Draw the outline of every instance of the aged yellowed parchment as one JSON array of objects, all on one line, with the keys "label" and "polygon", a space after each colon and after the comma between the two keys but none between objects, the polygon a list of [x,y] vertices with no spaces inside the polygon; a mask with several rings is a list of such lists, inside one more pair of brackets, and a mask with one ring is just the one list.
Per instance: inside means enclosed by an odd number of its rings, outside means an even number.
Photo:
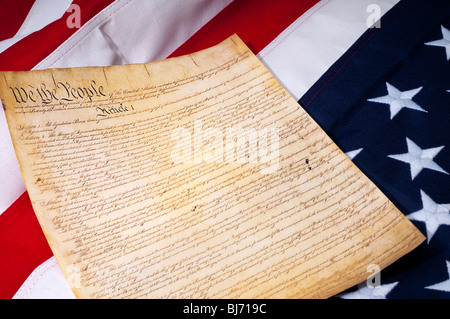
[{"label": "aged yellowed parchment", "polygon": [[80,298],[327,298],[365,280],[372,274],[367,268],[373,264],[384,268],[420,244],[424,237],[353,164],[283,88],[237,36],[233,36],[216,46],[190,55],[147,64],[105,67],[60,69],[24,72],[1,72],[0,77],[0,93],[23,176],[35,211],[53,252],[76,296]]}]

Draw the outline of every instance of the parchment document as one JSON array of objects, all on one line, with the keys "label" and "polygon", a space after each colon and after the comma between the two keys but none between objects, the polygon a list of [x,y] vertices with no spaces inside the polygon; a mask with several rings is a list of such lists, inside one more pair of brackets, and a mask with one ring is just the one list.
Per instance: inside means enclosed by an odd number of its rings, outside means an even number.
[{"label": "parchment document", "polygon": [[52,250],[75,295],[80,298],[327,298],[363,281],[374,274],[368,270],[372,264],[384,268],[420,244],[425,238],[353,164],[286,91],[237,36],[233,36],[216,46],[190,55],[152,63],[122,66],[58,69],[24,72],[1,72],[0,77],[0,93],[23,176],[36,214]]}]

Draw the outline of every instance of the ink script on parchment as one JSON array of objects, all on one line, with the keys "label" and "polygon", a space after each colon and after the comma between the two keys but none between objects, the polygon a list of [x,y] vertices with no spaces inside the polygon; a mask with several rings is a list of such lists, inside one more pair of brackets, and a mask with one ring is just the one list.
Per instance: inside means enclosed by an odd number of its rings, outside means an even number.
[{"label": "ink script on parchment", "polygon": [[75,295],[80,298],[324,298],[332,296],[368,278],[367,267],[374,264],[384,268],[420,244],[425,238],[352,163],[275,79],[236,35],[213,47],[190,55],[152,63],[120,66],[60,69],[23,72],[1,72],[0,77],[0,92],[16,153],[33,207],[52,250]]}]

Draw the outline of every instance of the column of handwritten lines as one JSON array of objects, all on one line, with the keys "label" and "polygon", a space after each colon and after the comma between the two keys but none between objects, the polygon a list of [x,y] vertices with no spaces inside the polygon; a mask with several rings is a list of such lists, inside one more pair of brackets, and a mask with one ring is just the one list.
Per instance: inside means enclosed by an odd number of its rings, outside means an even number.
[{"label": "column of handwritten lines", "polygon": [[[175,112],[153,115],[151,109],[136,111],[143,115],[141,119],[118,125],[113,124],[92,130],[78,131],[51,137],[40,147],[41,161],[35,170],[51,177],[41,181],[42,188],[51,187],[64,196],[48,204],[49,209],[59,212],[53,220],[61,232],[71,231],[72,237],[66,240],[80,245],[71,252],[80,258],[76,261],[84,267],[83,280],[86,286],[96,287],[93,297],[183,297],[234,298],[250,296],[255,297],[297,297],[303,280],[318,274],[332,264],[353,255],[360,247],[377,238],[372,236],[342,250],[341,254],[301,273],[294,272],[298,267],[344,242],[364,229],[370,228],[377,220],[367,220],[364,213],[344,231],[336,225],[345,222],[353,212],[342,208],[346,199],[338,194],[343,188],[359,191],[354,174],[341,178],[338,187],[317,193],[318,185],[306,183],[319,175],[324,182],[332,177],[340,180],[332,167],[341,167],[338,174],[342,174],[350,162],[344,160],[329,166],[326,171],[315,171],[319,165],[318,158],[310,156],[307,165],[305,155],[310,154],[309,148],[321,147],[322,161],[332,160],[338,151],[329,141],[312,141],[308,144],[297,143],[304,135],[312,136],[318,130],[305,115],[295,116],[295,108],[288,112],[284,106],[289,97],[281,88],[265,86],[271,79],[267,71],[258,66],[246,73],[245,84],[233,94],[233,100],[241,96],[238,103],[226,103],[229,98],[227,86],[207,102],[184,106]],[[205,126],[228,127],[252,116],[259,127],[282,123],[280,134],[280,169],[275,174],[261,175],[259,166],[250,164],[202,163],[189,170],[174,169],[168,155],[167,143],[178,120],[206,110],[209,115],[201,117]],[[146,181],[146,187],[134,187],[125,192],[109,194],[105,191],[133,183],[137,180]],[[376,196],[368,203],[361,198],[352,204],[355,211],[364,211],[367,206],[379,203]],[[312,234],[330,229],[337,229],[320,242],[309,244]],[[327,201],[326,209],[335,212],[324,219],[315,218],[322,213],[317,208],[319,202]],[[111,262],[135,252],[140,252],[131,260],[111,267]],[[89,226],[89,220],[110,215],[115,216],[96,226]],[[383,199],[377,208],[379,220],[389,212]],[[63,154],[56,155],[52,149],[65,142]],[[63,158],[58,169],[52,166],[54,155]],[[217,199],[211,200],[218,190],[228,190]],[[161,178],[157,172],[165,171],[173,172]],[[121,103],[132,102],[132,98],[124,96]],[[142,207],[150,195],[155,200]],[[321,295],[322,291],[308,291],[310,295]],[[264,194],[270,191],[273,195],[263,200]],[[178,185],[190,185],[183,188],[177,193]],[[292,188],[280,187],[291,182]],[[392,228],[399,220],[391,220]],[[124,211],[120,216],[115,215],[116,211]],[[303,174],[309,174],[307,179],[301,179]],[[309,201],[299,201],[300,195]],[[177,260],[167,265],[166,260]],[[297,149],[291,146],[303,146]],[[196,227],[203,224],[208,227]]]}]

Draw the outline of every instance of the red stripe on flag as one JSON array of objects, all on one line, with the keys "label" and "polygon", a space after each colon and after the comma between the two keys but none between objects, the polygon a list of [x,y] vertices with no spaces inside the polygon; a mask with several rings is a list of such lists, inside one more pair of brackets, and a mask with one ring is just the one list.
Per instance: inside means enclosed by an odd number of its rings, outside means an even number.
[{"label": "red stripe on flag", "polygon": [[284,0],[280,1],[266,0],[235,0],[204,26],[187,41],[169,56],[172,57],[187,54],[210,47],[220,42],[235,33],[241,38],[252,51],[256,54],[266,46],[299,17],[317,3],[320,0]]},{"label": "red stripe on flag", "polygon": [[23,0],[19,1],[3,0],[0,3],[0,41],[14,37],[17,32],[25,20],[29,12],[35,1],[33,0]]},{"label": "red stripe on flag", "polygon": [[[38,31],[28,36],[3,52],[0,56],[0,70],[5,71],[22,71],[31,69],[51,53],[66,40],[78,30],[77,28],[69,28],[67,25],[67,20],[73,12],[65,12],[63,17],[57,20]],[[98,13],[113,2],[113,0],[100,0],[96,1],[88,0],[75,0],[72,4],[80,5],[81,25],[82,25],[91,19]]]},{"label": "red stripe on flag", "polygon": [[27,192],[20,196],[4,213],[0,215],[0,298],[12,298],[15,293],[35,268],[52,256],[52,253],[36,217]]}]

